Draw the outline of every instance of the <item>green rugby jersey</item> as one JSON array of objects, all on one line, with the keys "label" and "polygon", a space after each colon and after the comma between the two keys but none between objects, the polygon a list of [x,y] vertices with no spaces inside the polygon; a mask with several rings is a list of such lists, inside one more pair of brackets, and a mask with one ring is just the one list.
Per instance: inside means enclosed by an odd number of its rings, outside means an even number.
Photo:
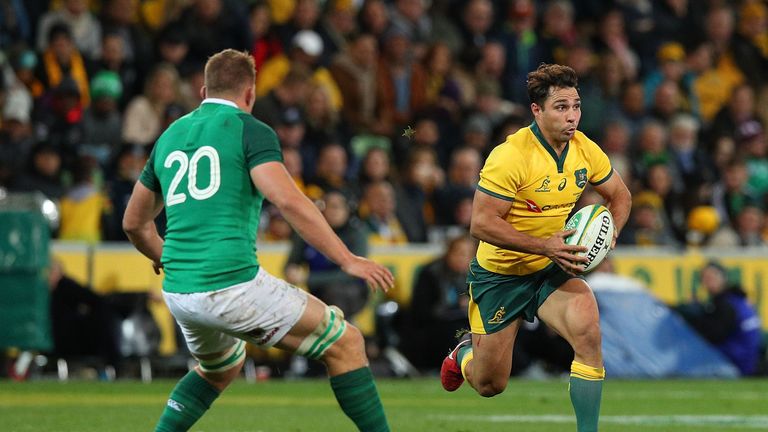
[{"label": "green rugby jersey", "polygon": [[206,99],[197,109],[174,122],[159,138],[139,179],[147,188],[161,194],[164,200],[167,219],[167,228],[162,258],[165,275],[163,289],[168,292],[181,293],[212,291],[247,281],[255,277],[259,266],[256,254],[256,236],[264,196],[253,186],[249,172],[254,166],[271,161],[282,161],[282,155],[276,134],[271,128],[238,108],[234,103],[219,99]]}]

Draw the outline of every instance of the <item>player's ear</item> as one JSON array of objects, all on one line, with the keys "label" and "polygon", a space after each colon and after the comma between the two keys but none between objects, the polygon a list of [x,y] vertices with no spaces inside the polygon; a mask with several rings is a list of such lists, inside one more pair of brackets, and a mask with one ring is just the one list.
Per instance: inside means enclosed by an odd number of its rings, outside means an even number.
[{"label": "player's ear", "polygon": [[535,117],[537,115],[541,112],[542,109],[537,103],[533,102],[532,102],[530,106],[531,110]]},{"label": "player's ear", "polygon": [[247,106],[251,106],[252,104],[255,100],[255,86],[248,86],[246,89],[245,97],[245,101]]},{"label": "player's ear", "polygon": [[200,95],[201,99],[206,99],[207,95],[206,96],[207,90],[206,86],[202,86],[200,89]]}]

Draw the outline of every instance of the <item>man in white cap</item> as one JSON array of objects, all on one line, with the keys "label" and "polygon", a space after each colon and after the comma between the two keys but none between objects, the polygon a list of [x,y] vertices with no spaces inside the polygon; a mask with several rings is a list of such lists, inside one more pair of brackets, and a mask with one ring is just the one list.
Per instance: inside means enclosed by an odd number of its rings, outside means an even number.
[{"label": "man in white cap", "polygon": [[327,68],[318,63],[324,49],[322,38],[313,30],[301,30],[295,34],[291,40],[291,47],[288,53],[275,56],[265,63],[261,70],[257,72],[256,87],[256,97],[263,96],[279,84],[287,74],[293,64],[302,64],[312,71],[312,81],[316,84],[325,88],[330,96],[331,102],[335,109],[340,109],[342,102],[341,91]]}]

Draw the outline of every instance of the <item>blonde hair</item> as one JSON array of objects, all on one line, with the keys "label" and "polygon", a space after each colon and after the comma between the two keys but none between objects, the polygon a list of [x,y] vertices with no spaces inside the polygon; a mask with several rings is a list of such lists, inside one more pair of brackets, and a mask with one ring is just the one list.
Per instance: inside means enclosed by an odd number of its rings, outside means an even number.
[{"label": "blonde hair", "polygon": [[204,75],[204,81],[207,91],[210,96],[222,95],[233,95],[239,93],[245,86],[252,86],[255,82],[255,64],[252,57],[249,53],[230,49],[226,49],[209,57],[205,66]]}]

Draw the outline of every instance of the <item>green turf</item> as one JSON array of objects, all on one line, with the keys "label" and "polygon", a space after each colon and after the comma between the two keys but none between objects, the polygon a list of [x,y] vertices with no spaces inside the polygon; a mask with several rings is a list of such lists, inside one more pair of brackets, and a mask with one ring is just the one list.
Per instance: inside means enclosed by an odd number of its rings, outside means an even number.
[{"label": "green turf", "polygon": [[[576,431],[567,391],[567,383],[562,381],[511,381],[505,393],[490,399],[483,399],[466,386],[452,394],[444,392],[436,378],[413,380],[379,380],[378,385],[394,432],[440,432],[499,431],[552,432]],[[710,381],[630,381],[610,380],[605,383],[600,432],[707,432],[768,431],[768,380]],[[151,384],[132,382],[103,383],[95,382],[78,382],[62,383],[47,381],[13,383],[0,381],[0,430],[7,432],[37,431],[56,432],[151,431],[154,424],[174,383],[170,381],[157,381]],[[192,430],[200,432],[325,432],[354,431],[353,427],[337,407],[327,382],[323,380],[284,381],[273,380],[254,384],[237,382],[216,402],[211,410]]]}]

